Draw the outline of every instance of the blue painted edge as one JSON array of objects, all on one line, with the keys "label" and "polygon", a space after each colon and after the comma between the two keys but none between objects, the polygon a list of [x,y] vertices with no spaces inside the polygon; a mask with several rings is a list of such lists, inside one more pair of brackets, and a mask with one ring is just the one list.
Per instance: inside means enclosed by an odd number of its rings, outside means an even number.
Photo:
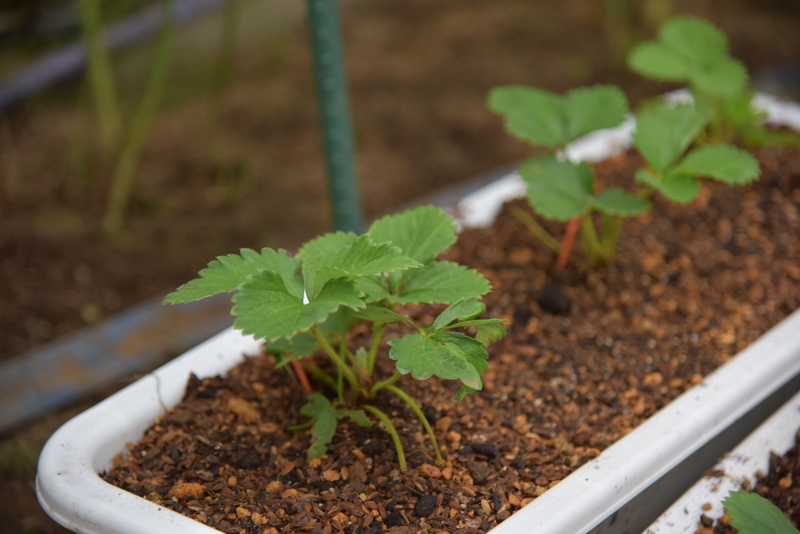
[{"label": "blue painted edge", "polygon": [[105,322],[82,330],[10,360],[0,366],[0,432],[4,432],[46,413],[63,407],[126,377],[151,370],[168,359],[182,353],[231,325],[230,298],[227,294],[188,304],[164,307],[159,299],[153,299],[113,316]]}]

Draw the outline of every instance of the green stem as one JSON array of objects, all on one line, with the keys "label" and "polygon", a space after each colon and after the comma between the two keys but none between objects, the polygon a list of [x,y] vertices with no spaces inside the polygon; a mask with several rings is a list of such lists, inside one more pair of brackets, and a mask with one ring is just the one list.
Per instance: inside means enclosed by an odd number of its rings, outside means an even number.
[{"label": "green stem", "polygon": [[437,465],[443,465],[444,463],[435,435],[427,419],[419,407],[413,399],[400,389],[391,385],[389,385],[385,388],[401,398],[414,412],[420,420],[431,440],[431,443],[434,449]]},{"label": "green stem", "polygon": [[401,471],[406,471],[406,463],[404,451],[400,439],[399,435],[396,430],[396,429],[388,417],[381,411],[374,406],[365,404],[361,407],[374,415],[383,422],[393,441],[397,452]]},{"label": "green stem", "polygon": [[561,247],[559,241],[554,237],[543,227],[526,211],[516,206],[511,206],[511,214],[522,223],[537,237],[549,248],[557,255]]},{"label": "green stem", "polygon": [[337,386],[336,380],[330,375],[321,369],[317,366],[306,360],[298,360],[305,371],[309,374],[320,380],[335,390]]},{"label": "green stem", "polygon": [[378,349],[382,338],[385,327],[385,323],[375,323],[373,326],[373,337],[368,357],[368,371],[370,375],[373,373],[375,363]]},{"label": "green stem", "polygon": [[591,214],[586,214],[581,221],[580,233],[581,231],[581,241],[588,260],[593,269],[600,263],[601,246],[595,229],[591,219]]},{"label": "green stem", "polygon": [[312,420],[298,425],[288,427],[287,430],[290,432],[295,433],[304,431],[310,429],[316,421]]},{"label": "green stem", "polygon": [[118,233],[122,228],[123,215],[129,198],[132,183],[140,158],[142,149],[148,133],[157,113],[167,83],[172,53],[175,28],[174,12],[175,8],[175,0],[171,0],[164,8],[164,19],[153,65],[144,95],[133,119],[128,136],[122,148],[112,182],[111,190],[108,198],[103,224],[107,233],[112,235]]},{"label": "green stem", "polygon": [[321,333],[316,325],[313,325],[310,330],[319,344],[341,371],[350,383],[353,388],[357,393],[360,390],[356,376],[344,362],[336,353],[325,338]]},{"label": "green stem", "polygon": [[105,43],[100,5],[100,0],[79,0],[79,7],[84,45],[87,51],[88,60],[87,73],[96,110],[102,144],[107,153],[112,153],[117,150],[122,132],[122,117],[117,89],[114,81],[110,58]]},{"label": "green stem", "polygon": [[609,262],[613,259],[620,233],[624,224],[624,218],[619,216],[609,216],[604,213],[602,217],[601,240],[601,255],[604,262]]},{"label": "green stem", "polygon": [[378,383],[373,386],[368,397],[370,400],[375,398],[376,394],[382,389],[389,387],[402,377],[401,373],[396,372],[393,376],[385,380]]}]

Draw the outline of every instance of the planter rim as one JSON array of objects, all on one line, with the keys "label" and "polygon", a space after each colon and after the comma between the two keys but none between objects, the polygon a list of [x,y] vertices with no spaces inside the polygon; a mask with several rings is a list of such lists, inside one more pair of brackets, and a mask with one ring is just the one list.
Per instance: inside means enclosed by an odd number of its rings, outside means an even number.
[{"label": "planter rim", "polygon": [[[713,471],[720,474],[704,476],[671,506],[646,530],[646,534],[695,534],[697,527],[701,513],[715,520],[721,517],[725,511],[721,501],[731,492],[740,490],[745,480],[754,481],[759,470],[765,473],[769,470],[770,454],[774,452],[780,455],[784,454],[794,446],[796,432],[800,426],[800,392],[787,402],[714,466]],[[703,506],[709,504],[711,508],[704,511]]]},{"label": "planter rim", "polygon": [[[755,342],[575,472],[493,529],[496,534],[527,534],[534,529],[539,534],[584,534],[781,386],[800,371],[800,310],[795,311]],[[248,356],[259,352],[260,343],[229,328],[66,423],[48,440],[40,456],[36,480],[37,497],[47,513],[64,526],[86,534],[215,533],[219,531],[106,483],[96,474],[109,468],[116,453],[124,453],[126,443],[137,441],[158,416],[181,400],[189,373],[204,377],[222,374]],[[482,226],[491,223],[504,201],[524,195],[522,179],[513,173],[462,199],[455,209],[461,226]],[[628,149],[634,125],[631,119],[617,128],[594,133],[568,146],[567,155],[570,159],[599,160]],[[800,105],[783,102],[774,97],[759,94],[755,103],[767,112],[769,122],[786,125],[800,131]]]}]

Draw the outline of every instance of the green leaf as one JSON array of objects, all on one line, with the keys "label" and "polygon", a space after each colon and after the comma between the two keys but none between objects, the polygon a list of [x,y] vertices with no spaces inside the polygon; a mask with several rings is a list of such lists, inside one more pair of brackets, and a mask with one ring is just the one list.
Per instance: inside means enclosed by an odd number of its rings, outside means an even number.
[{"label": "green leaf", "polygon": [[596,130],[618,126],[624,120],[624,116],[628,111],[627,97],[618,87],[610,85],[595,85],[590,87],[577,88],[570,91],[565,95],[566,103],[565,107],[566,111],[568,128],[568,136],[570,141],[588,133]]},{"label": "green leaf", "polygon": [[672,18],[662,26],[659,32],[660,40],[668,46],[687,57],[694,58],[697,63],[713,63],[727,56],[728,52],[727,39],[723,33],[707,21],[698,17],[688,16],[678,16]]},{"label": "green leaf", "polygon": [[302,298],[302,280],[299,276],[299,261],[294,258],[290,258],[284,250],[277,251],[267,248],[262,249],[260,254],[250,249],[245,248],[240,251],[242,255],[232,254],[218,257],[209,263],[207,267],[199,272],[200,278],[195,279],[181,286],[174,292],[166,296],[163,302],[172,304],[196,301],[216,294],[235,291],[246,281],[248,276],[262,270],[274,271],[282,277],[289,292]]},{"label": "green leaf", "polygon": [[467,386],[462,386],[458,391],[454,397],[458,404],[460,404],[466,396],[466,395],[471,394],[476,392],[476,390]]},{"label": "green leaf", "polygon": [[485,311],[485,305],[478,301],[478,297],[472,297],[468,298],[463,298],[446,308],[425,331],[430,332],[435,332],[445,327],[449,324],[455,321],[464,321],[473,319],[477,317]]},{"label": "green leaf", "polygon": [[659,80],[675,82],[688,81],[689,75],[689,64],[683,56],[663,43],[657,42],[645,42],[634,47],[629,54],[627,59],[628,65],[633,71],[645,76]]},{"label": "green leaf", "polygon": [[632,50],[628,57],[628,65],[636,72],[658,80],[677,82],[688,82],[694,87],[709,94],[724,98],[731,98],[744,91],[748,78],[746,69],[740,62],[729,56],[727,39],[724,34],[708,22],[696,17],[683,16],[670,19],[660,30],[659,41],[640,44]]},{"label": "green leaf", "polygon": [[388,297],[391,301],[402,304],[427,303],[453,303],[464,297],[477,297],[483,295],[491,290],[491,284],[478,272],[453,262],[436,261],[423,268],[409,273],[405,278],[405,284],[401,289],[400,294]]},{"label": "green leaf", "polygon": [[297,257],[304,262],[308,262],[323,254],[329,255],[353,245],[358,237],[354,232],[337,232],[325,234],[305,243],[297,253]]},{"label": "green leaf", "polygon": [[261,271],[249,277],[247,282],[242,285],[240,293],[234,296],[232,314],[237,317],[234,322],[235,327],[242,330],[245,335],[249,334],[272,341],[282,338],[290,338],[296,334],[308,330],[312,325],[321,323],[341,306],[346,306],[356,310],[363,309],[366,305],[361,298],[365,295],[358,290],[355,283],[344,278],[338,278],[328,282],[314,299],[304,305],[302,299],[290,293],[279,275],[268,271]]},{"label": "green leaf", "polygon": [[275,369],[280,368],[295,360],[311,355],[317,350],[318,344],[313,335],[306,332],[305,333],[293,336],[291,339],[280,339],[266,344],[266,351],[274,357],[276,361]]},{"label": "green leaf", "polygon": [[358,319],[370,321],[378,323],[396,323],[406,320],[405,316],[397,313],[385,307],[372,304],[368,304],[366,308],[360,311],[355,313],[354,317]]},{"label": "green leaf", "polygon": [[518,172],[528,184],[527,197],[533,208],[540,214],[546,218],[558,221],[567,221],[583,214],[591,207],[592,199],[594,176],[592,168],[586,163],[582,162],[577,165],[569,161],[559,161],[554,155],[541,158],[534,158],[527,161],[520,167]]},{"label": "green leaf", "polygon": [[732,492],[722,501],[727,513],[731,518],[731,526],[741,534],[798,534],[798,531],[780,509],[771,502],[757,494],[743,491],[737,492]]},{"label": "green leaf", "polygon": [[676,172],[683,172],[698,176],[706,176],[730,184],[743,184],[751,182],[757,179],[760,173],[758,162],[746,151],[727,145],[713,145],[696,149],[687,154],[676,168]]},{"label": "green leaf", "polygon": [[474,319],[476,320],[464,321],[451,325],[452,328],[457,328],[473,326],[477,327],[475,338],[482,343],[484,347],[488,346],[490,342],[499,340],[506,335],[507,330],[504,324],[505,320],[497,319]]},{"label": "green leaf", "polygon": [[591,201],[593,205],[597,210],[610,215],[617,215],[627,217],[640,215],[649,211],[652,207],[650,202],[642,198],[630,194],[617,187],[612,187],[604,191]]},{"label": "green leaf", "polygon": [[509,133],[517,138],[535,145],[551,147],[565,146],[570,140],[568,134],[564,109],[565,103],[559,95],[545,90],[515,85],[492,88],[489,93],[488,100],[488,107],[493,111],[506,117],[506,128]]},{"label": "green leaf", "polygon": [[704,68],[699,67],[691,69],[691,83],[700,90],[721,98],[733,98],[743,92],[748,82],[747,68],[740,62],[732,58],[726,58]]},{"label": "green leaf", "polygon": [[339,410],[340,416],[345,416],[349,417],[355,421],[360,427],[370,427],[372,424],[368,418],[363,410]]},{"label": "green leaf", "polygon": [[659,174],[663,174],[689,146],[708,122],[710,116],[707,108],[698,108],[690,104],[679,104],[672,107],[664,103],[659,103],[642,111],[637,118],[636,130],[633,136],[636,147],[651,167]]},{"label": "green leaf", "polygon": [[304,261],[303,267],[314,280],[313,288],[306,287],[306,292],[312,295],[316,295],[326,282],[334,278],[343,277],[354,278],[377,275],[394,271],[420,267],[420,263],[404,255],[401,249],[388,243],[374,244],[369,234],[364,234],[356,239],[350,246],[330,253],[326,252]]},{"label": "green leaf", "polygon": [[427,379],[434,375],[444,379],[458,379],[474,389],[481,389],[482,385],[479,372],[460,348],[455,349],[453,345],[444,343],[420,334],[409,334],[401,338],[388,341],[391,347],[389,356],[396,361],[397,370],[403,374],[411,373],[414,378],[421,380]]},{"label": "green leaf", "polygon": [[624,115],[628,110],[626,97],[618,88],[608,85],[598,85],[571,90],[562,97],[554,93],[540,89],[513,85],[494,88],[489,93],[488,104],[490,109],[506,117],[506,128],[512,135],[530,143],[550,147],[561,147],[583,135],[595,130],[617,126],[624,120]]},{"label": "green leaf", "polygon": [[389,298],[392,296],[389,292],[385,281],[385,277],[381,276],[359,278],[355,281],[359,290],[366,294],[365,302],[374,302]]},{"label": "green leaf", "polygon": [[687,173],[673,172],[669,173],[661,179],[655,177],[644,169],[639,169],[634,177],[637,182],[646,184],[656,189],[669,199],[677,203],[682,204],[690,202],[696,198],[700,190],[700,185],[698,180],[693,176]]},{"label": "green leaf", "polygon": [[[443,343],[449,348],[455,352],[459,352],[464,356],[471,366],[475,368],[480,376],[488,369],[488,354],[481,342],[473,338],[461,333],[449,331],[442,331],[434,334],[431,338]],[[476,389],[480,389],[471,384],[466,384]]]},{"label": "green leaf", "polygon": [[422,264],[427,264],[456,242],[457,237],[456,226],[453,220],[441,209],[433,206],[423,206],[397,214],[384,217],[374,222],[368,232],[374,243],[380,243],[389,242],[393,245],[400,248],[405,256],[412,258]]},{"label": "green leaf", "polygon": [[335,432],[338,422],[338,413],[332,404],[322,395],[318,393],[311,393],[308,397],[308,403],[300,408],[300,414],[311,418],[314,422],[311,428],[312,442],[307,454],[309,460],[320,457],[327,452],[327,448]]}]

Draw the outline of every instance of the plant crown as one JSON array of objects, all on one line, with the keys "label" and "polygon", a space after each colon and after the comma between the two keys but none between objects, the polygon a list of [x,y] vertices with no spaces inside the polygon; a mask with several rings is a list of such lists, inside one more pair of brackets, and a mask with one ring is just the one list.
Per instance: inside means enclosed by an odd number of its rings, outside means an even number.
[{"label": "plant crown", "polygon": [[688,84],[695,102],[710,109],[711,116],[705,130],[711,142],[731,142],[737,137],[747,145],[756,147],[778,144],[798,144],[798,137],[784,132],[770,132],[762,124],[763,115],[753,108],[752,101],[755,94],[749,87],[749,77],[746,69],[742,63],[730,56],[727,38],[722,32],[706,20],[691,16],[676,16],[667,21],[660,29],[658,39],[642,43],[633,48],[628,56],[628,64],[632,70],[646,77],[660,81],[684,83]]},{"label": "plant crown", "polygon": [[[347,416],[363,427],[370,424],[367,412],[382,421],[394,439],[403,469],[405,464],[402,446],[390,420],[371,403],[383,388],[399,396],[419,416],[430,437],[439,462],[441,457],[433,434],[418,405],[393,383],[406,373],[421,381],[432,376],[461,380],[462,386],[455,397],[460,401],[468,394],[483,388],[481,378],[488,365],[485,347],[505,334],[503,320],[478,318],[486,309],[478,299],[492,288],[481,273],[458,264],[434,259],[457,240],[455,223],[441,210],[428,205],[375,221],[364,235],[340,232],[330,233],[307,242],[293,258],[284,250],[262,249],[261,253],[245,248],[238,254],[220,256],[199,273],[199,277],[182,286],[163,300],[171,304],[195,301],[218,293],[233,292],[234,327],[267,342],[267,350],[276,357],[278,368],[298,359],[304,369],[337,392],[334,401],[314,391],[299,412],[312,420],[294,429],[310,428],[313,438],[308,458],[324,455],[339,420]],[[398,370],[392,377],[377,383],[372,374],[386,324],[406,322],[417,331],[389,341],[389,355]],[[449,304],[430,325],[421,326],[397,309],[397,305],[417,303]],[[347,342],[347,331],[360,322],[372,322],[373,338],[371,348],[352,351]],[[315,365],[309,357],[321,348],[337,369],[335,377]],[[456,330],[470,327],[475,331],[475,338]]]},{"label": "plant crown", "polygon": [[773,503],[757,494],[744,491],[735,492],[731,491],[723,502],[727,513],[731,518],[731,526],[741,534],[799,534],[800,532],[782,512]]}]

